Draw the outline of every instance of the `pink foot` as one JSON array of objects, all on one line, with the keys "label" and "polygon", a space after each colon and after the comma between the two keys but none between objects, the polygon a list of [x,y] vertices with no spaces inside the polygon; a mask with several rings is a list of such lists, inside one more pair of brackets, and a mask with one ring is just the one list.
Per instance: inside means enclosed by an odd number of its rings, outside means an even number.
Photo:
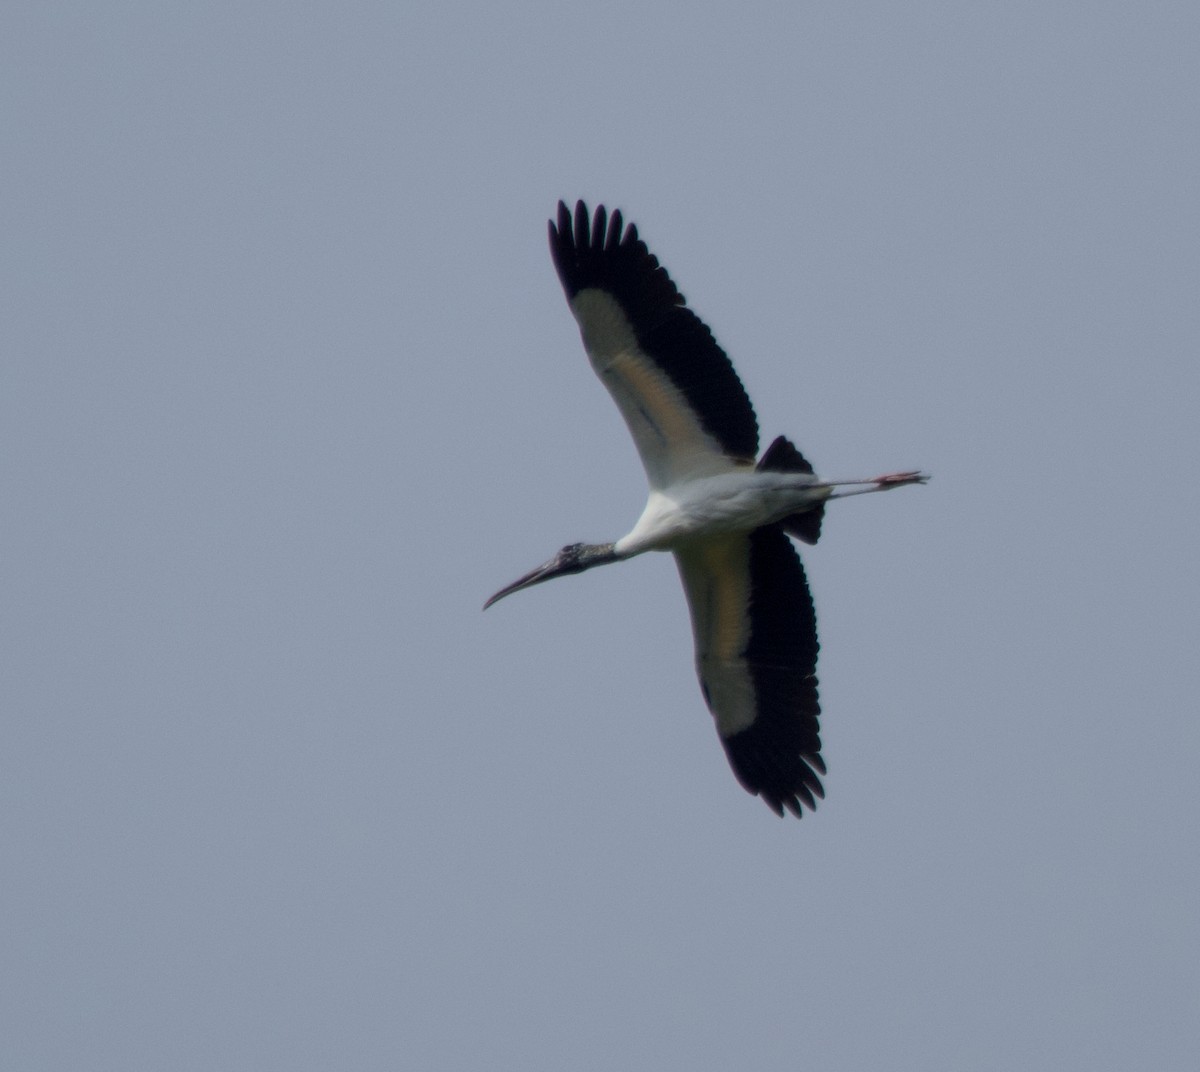
[{"label": "pink foot", "polygon": [[884,475],[874,479],[874,483],[881,489],[917,483],[924,483],[929,479],[929,475],[921,471],[905,471]]}]

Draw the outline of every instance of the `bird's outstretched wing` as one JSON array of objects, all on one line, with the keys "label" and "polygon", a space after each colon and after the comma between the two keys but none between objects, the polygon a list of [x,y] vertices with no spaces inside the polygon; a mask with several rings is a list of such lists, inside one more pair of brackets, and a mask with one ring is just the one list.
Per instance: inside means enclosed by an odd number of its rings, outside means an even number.
[{"label": "bird's outstretched wing", "polygon": [[737,465],[753,464],[758,445],[758,428],[752,405],[730,362],[708,328],[689,308],[667,273],[639,236],[635,225],[623,226],[622,213],[598,206],[592,219],[581,200],[572,215],[565,203],[559,202],[557,220],[548,224],[552,256],[593,368],[614,398],[630,430],[652,487],[663,488],[685,478],[721,473]]},{"label": "bird's outstretched wing", "polygon": [[738,782],[782,816],[784,807],[798,816],[825,794],[818,776],[826,771],[820,753],[818,688],[815,672],[818,650],[815,613],[802,565],[781,525],[771,525],[751,533],[695,543],[675,552],[691,613],[700,685]]}]

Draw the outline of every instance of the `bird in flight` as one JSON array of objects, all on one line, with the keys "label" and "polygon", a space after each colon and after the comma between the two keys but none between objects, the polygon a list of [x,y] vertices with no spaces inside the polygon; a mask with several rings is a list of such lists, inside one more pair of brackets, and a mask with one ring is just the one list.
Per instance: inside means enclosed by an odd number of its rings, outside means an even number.
[{"label": "bird in flight", "polygon": [[820,534],[824,505],[831,499],[926,482],[928,475],[918,471],[892,473],[868,480],[823,481],[789,440],[780,435],[758,458],[758,424],[752,405],[729,359],[642,240],[635,225],[600,205],[591,216],[583,200],[571,211],[562,201],[549,227],[550,252],[593,368],[612,396],[633,437],[650,485],[646,508],[630,532],[611,543],[566,545],[555,557],[488,598],[484,609],[510,594],[548,580],[655,550],[674,553],[690,611],[701,691],[738,782],[781,816],[786,809],[798,817],[824,795],[816,669],[818,643],[814,607],[801,562],[789,536],[814,545]]}]

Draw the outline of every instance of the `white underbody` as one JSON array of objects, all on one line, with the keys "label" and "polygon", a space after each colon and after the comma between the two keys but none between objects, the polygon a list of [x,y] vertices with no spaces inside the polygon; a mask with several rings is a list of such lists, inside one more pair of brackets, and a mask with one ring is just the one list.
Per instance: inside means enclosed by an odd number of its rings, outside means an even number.
[{"label": "white underbody", "polygon": [[829,497],[832,488],[811,474],[760,470],[745,465],[716,475],[699,477],[662,489],[652,489],[642,515],[629,533],[617,541],[614,548],[619,555],[626,557],[652,550],[673,550],[693,540],[751,531],[809,509]]}]

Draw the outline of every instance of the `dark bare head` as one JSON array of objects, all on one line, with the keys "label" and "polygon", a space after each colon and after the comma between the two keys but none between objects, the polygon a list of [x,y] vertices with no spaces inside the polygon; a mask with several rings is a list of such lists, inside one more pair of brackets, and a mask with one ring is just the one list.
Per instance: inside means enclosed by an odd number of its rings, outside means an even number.
[{"label": "dark bare head", "polygon": [[484,610],[506,596],[520,590],[560,576],[582,572],[595,566],[615,561],[619,558],[612,543],[592,545],[577,543],[565,546],[548,562],[536,568],[518,580],[503,588],[488,599],[484,605]]}]

